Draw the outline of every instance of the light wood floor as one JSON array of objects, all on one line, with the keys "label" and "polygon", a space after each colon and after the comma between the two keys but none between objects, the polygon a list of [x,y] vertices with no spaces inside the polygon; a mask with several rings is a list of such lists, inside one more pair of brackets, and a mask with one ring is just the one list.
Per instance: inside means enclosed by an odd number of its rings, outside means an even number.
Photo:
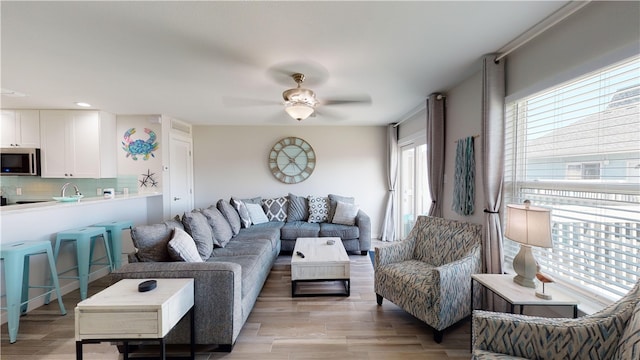
[{"label": "light wood floor", "polygon": [[[372,360],[393,359],[470,359],[470,324],[467,319],[445,333],[443,342],[439,345],[433,341],[432,329],[386,300],[382,306],[377,306],[373,289],[373,269],[368,256],[350,255],[352,281],[350,297],[306,297],[292,299],[290,295],[290,256],[281,255],[274,266],[255,306],[237,341],[232,353],[198,352],[196,359],[286,359],[290,360],[317,359],[368,359]],[[17,343],[9,344],[6,323],[1,328],[0,358],[4,360],[58,360],[75,358],[74,322],[73,310],[79,299],[79,290],[63,296],[68,315],[60,316],[56,301],[36,309],[21,318]],[[108,343],[84,345],[84,359],[122,359],[116,348]],[[88,295],[96,293],[108,284],[105,277],[92,283]]]}]

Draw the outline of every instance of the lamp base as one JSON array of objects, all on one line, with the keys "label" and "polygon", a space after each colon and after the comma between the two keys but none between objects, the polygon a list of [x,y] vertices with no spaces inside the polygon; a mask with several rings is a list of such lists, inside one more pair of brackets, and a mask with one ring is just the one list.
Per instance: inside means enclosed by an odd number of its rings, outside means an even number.
[{"label": "lamp base", "polygon": [[524,287],[532,288],[536,288],[534,281],[535,276],[538,270],[538,265],[533,255],[531,247],[527,245],[521,244],[519,252],[513,259],[513,266],[514,270],[517,275],[513,278],[514,282]]},{"label": "lamp base", "polygon": [[536,291],[535,293],[536,297],[538,297],[546,300],[550,300],[552,299],[552,295],[543,293],[541,292]]},{"label": "lamp base", "polygon": [[520,275],[516,275],[513,279],[514,282],[519,285],[525,287],[532,288],[536,288],[536,285],[533,279],[526,278]]}]

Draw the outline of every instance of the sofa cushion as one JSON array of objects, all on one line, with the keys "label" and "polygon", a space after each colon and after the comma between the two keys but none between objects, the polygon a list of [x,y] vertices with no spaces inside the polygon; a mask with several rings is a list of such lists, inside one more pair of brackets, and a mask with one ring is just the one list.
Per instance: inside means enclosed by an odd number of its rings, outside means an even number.
[{"label": "sofa cushion", "polygon": [[233,236],[233,232],[230,225],[222,213],[214,206],[209,206],[211,207],[201,210],[202,214],[206,217],[209,224],[212,230],[214,239],[214,246],[225,247],[228,242],[230,241]]},{"label": "sofa cushion", "polygon": [[175,220],[169,220],[160,224],[144,225],[135,226],[131,231],[131,236],[134,246],[137,250],[136,256],[139,262],[163,262],[172,260],[168,250],[167,245],[171,238],[174,228],[184,229],[182,223]]},{"label": "sofa cushion", "polygon": [[615,360],[636,359],[640,358],[640,301],[636,305],[632,315],[628,322],[620,339],[614,357]]},{"label": "sofa cushion", "polygon": [[286,240],[295,240],[300,237],[318,237],[320,230],[320,224],[316,223],[311,223],[303,221],[298,221],[296,222],[289,222],[285,223],[280,230],[280,235],[281,239]]},{"label": "sofa cushion", "polygon": [[266,199],[262,200],[262,205],[265,213],[269,221],[285,221],[287,217],[288,205],[288,197],[280,197],[278,198],[274,198]]},{"label": "sofa cushion", "polygon": [[308,200],[309,214],[308,222],[313,223],[319,223],[328,221],[329,208],[328,199],[327,197],[308,196]]},{"label": "sofa cushion", "polygon": [[212,256],[213,257],[236,256],[247,255],[270,256],[272,250],[272,246],[270,241],[266,239],[254,239],[250,241],[244,241],[234,238],[229,242],[225,248],[214,248]]},{"label": "sofa cushion", "polygon": [[219,211],[224,215],[232,230],[233,235],[237,235],[241,227],[241,222],[240,217],[237,210],[228,202],[222,199],[220,199],[216,204]]},{"label": "sofa cushion", "polygon": [[196,244],[189,234],[179,228],[175,228],[171,239],[168,244],[168,250],[171,258],[178,261],[193,262],[203,262],[203,261],[199,254]]},{"label": "sofa cushion", "polygon": [[289,202],[288,203],[287,217],[286,222],[302,221],[307,221],[309,216],[308,201],[306,197],[297,196],[293,194],[289,193],[288,198]]},{"label": "sofa cushion", "polygon": [[333,222],[333,218],[337,207],[337,202],[341,202],[349,204],[354,204],[356,199],[352,197],[348,197],[334,194],[330,194],[328,195],[329,207],[328,220],[329,222]]},{"label": "sofa cushion", "polygon": [[245,203],[251,219],[252,225],[255,224],[260,224],[268,222],[269,220],[264,212],[264,211],[261,205],[257,204],[249,203]]},{"label": "sofa cushion", "polygon": [[346,203],[338,200],[331,222],[335,224],[350,225],[355,225],[357,213],[358,213],[359,209],[358,205],[354,204]]},{"label": "sofa cushion", "polygon": [[212,230],[205,216],[200,211],[195,210],[183,214],[182,220],[185,230],[194,240],[198,249],[200,256],[204,259],[208,259],[211,255],[214,245],[214,238]]},{"label": "sofa cushion", "polygon": [[278,242],[280,242],[281,227],[286,223],[282,222],[273,222],[271,221],[266,223],[254,225],[248,229],[244,229],[231,241],[243,241],[250,242],[256,240],[267,240],[271,243],[272,249],[276,249],[278,246]]},{"label": "sofa cushion", "polygon": [[241,228],[247,228],[251,226],[251,219],[250,217],[247,209],[245,203],[240,200],[232,198],[231,200],[231,204],[236,211],[239,216],[240,224],[241,224]]},{"label": "sofa cushion", "polygon": [[321,223],[320,226],[319,237],[338,237],[344,240],[347,239],[359,239],[359,228],[356,226],[352,226],[339,224],[327,223]]}]

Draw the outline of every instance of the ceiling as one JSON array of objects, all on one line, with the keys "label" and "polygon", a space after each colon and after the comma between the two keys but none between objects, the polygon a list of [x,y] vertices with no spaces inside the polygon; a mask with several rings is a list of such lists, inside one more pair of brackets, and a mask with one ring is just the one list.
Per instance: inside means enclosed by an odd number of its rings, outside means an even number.
[{"label": "ceiling", "polygon": [[566,3],[562,1],[495,1],[342,2],[312,1],[277,2],[229,1],[168,2],[154,1],[127,2],[15,2],[1,1],[1,88],[28,95],[23,97],[1,96],[2,108],[70,109],[79,101],[88,102],[95,108],[118,114],[163,114],[196,124],[253,125],[298,125],[283,111],[281,92],[296,85],[287,73],[303,72],[308,76],[304,85],[314,91],[319,99],[371,98],[370,104],[319,106],[317,116],[301,121],[301,125],[383,125],[400,120],[420,106],[429,94],[450,89],[479,69],[479,59],[484,54],[494,52]]}]

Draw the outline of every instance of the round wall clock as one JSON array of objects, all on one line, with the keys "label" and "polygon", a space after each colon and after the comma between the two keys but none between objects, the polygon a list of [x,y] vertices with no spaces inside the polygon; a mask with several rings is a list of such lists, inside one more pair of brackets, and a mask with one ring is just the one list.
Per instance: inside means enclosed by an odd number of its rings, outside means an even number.
[{"label": "round wall clock", "polygon": [[277,142],[272,148],[269,154],[269,167],[275,178],[284,183],[289,184],[293,184],[301,182],[305,180],[310,176],[314,169],[316,164],[316,157],[313,148],[305,140],[295,137],[286,137]]}]

